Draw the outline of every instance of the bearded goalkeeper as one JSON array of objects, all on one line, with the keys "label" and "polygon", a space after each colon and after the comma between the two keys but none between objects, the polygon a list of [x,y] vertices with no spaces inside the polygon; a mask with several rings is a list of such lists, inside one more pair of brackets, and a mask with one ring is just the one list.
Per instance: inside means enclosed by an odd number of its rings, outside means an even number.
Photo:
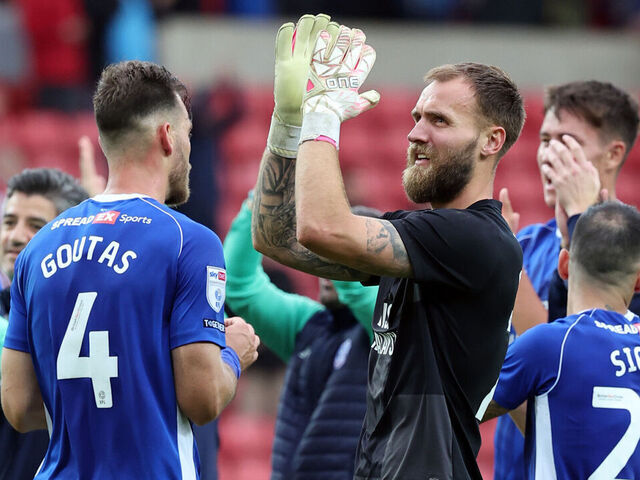
[{"label": "bearded goalkeeper", "polygon": [[374,106],[380,98],[376,91],[359,92],[376,59],[361,30],[341,26],[335,38],[323,31],[317,39],[285,23],[278,33],[276,44],[275,110],[266,150],[262,161],[253,214],[253,238],[256,249],[283,263],[320,276],[380,285],[372,323],[374,339],[370,352],[367,409],[355,464],[355,479],[482,479],[475,460],[481,441],[477,423],[490,401],[507,346],[507,330],[522,263],[522,251],[501,214],[501,203],[491,198],[497,162],[517,139],[524,121],[523,102],[515,85],[500,68],[474,63],[439,66],[427,72],[425,87],[411,112],[416,124],[408,135],[407,167],[401,177],[408,197],[417,203],[430,202],[434,209],[386,213],[381,220],[351,214],[338,163],[340,124]]}]

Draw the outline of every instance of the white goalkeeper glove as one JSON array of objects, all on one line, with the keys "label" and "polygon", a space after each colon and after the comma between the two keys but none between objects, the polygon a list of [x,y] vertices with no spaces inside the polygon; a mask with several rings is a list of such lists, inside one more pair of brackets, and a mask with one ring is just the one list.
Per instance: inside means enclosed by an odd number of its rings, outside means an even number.
[{"label": "white goalkeeper glove", "polygon": [[303,121],[300,142],[321,138],[330,139],[338,149],[340,125],[342,121],[352,118],[373,107],[379,102],[380,96],[374,89],[360,94],[358,90],[364,82],[374,64],[376,56],[375,51],[371,46],[365,44],[366,36],[361,30],[341,26],[336,40],[332,43],[330,35],[326,32],[321,32],[316,43],[311,63],[311,68],[303,105]]},{"label": "white goalkeeper glove", "polygon": [[330,22],[330,16],[320,14],[315,16],[305,15],[301,17],[295,27],[291,22],[283,24],[278,31],[276,39],[275,54],[274,109],[267,144],[268,148],[274,153],[289,158],[295,158],[297,154],[302,116],[301,106],[309,74],[311,59],[318,35],[321,31],[326,30],[329,38],[337,36],[339,26],[334,22]]}]

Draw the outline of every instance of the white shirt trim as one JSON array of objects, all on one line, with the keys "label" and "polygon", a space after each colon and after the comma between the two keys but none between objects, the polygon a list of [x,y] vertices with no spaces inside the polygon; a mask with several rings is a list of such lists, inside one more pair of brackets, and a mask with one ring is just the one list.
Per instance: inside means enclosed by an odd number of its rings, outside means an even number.
[{"label": "white shirt trim", "polygon": [[194,453],[193,448],[194,442],[193,433],[189,421],[185,415],[177,407],[177,440],[182,480],[196,480],[196,468],[194,460]]},{"label": "white shirt trim", "polygon": [[99,202],[109,202],[127,200],[137,198],[151,198],[147,195],[135,193],[128,194],[99,194],[91,198]]},{"label": "white shirt trim", "polygon": [[552,432],[548,397],[546,394],[535,398],[535,467],[534,480],[556,480],[557,478],[554,460]]}]

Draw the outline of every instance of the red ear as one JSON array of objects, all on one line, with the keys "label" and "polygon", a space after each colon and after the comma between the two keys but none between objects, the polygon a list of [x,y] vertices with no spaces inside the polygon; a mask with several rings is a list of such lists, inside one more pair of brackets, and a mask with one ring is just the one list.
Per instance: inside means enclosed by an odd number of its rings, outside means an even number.
[{"label": "red ear", "polygon": [[562,248],[559,255],[558,262],[558,267],[557,267],[559,275],[563,280],[567,280],[569,276],[569,259],[570,255],[567,249]]},{"label": "red ear", "polygon": [[169,123],[165,123],[158,127],[157,134],[160,144],[165,156],[170,156],[173,151],[173,140],[171,136],[170,131],[171,127]]},{"label": "red ear", "polygon": [[638,274],[634,288],[634,292],[636,292],[636,293],[640,292],[640,273],[638,273]]}]

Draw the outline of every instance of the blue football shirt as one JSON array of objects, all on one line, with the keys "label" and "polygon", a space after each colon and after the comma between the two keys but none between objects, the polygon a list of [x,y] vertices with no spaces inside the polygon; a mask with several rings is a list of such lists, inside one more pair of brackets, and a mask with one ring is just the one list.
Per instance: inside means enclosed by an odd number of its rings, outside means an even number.
[{"label": "blue football shirt", "polygon": [[625,315],[609,311],[596,309],[567,317],[550,324],[539,325],[526,332],[509,347],[493,399],[504,408],[512,409],[529,399],[525,448],[526,478],[547,480],[568,479],[610,480],[615,478],[640,479],[640,333],[640,319],[630,312]]},{"label": "blue football shirt", "polygon": [[17,259],[13,284],[10,320],[5,347],[31,353],[44,402],[51,441],[37,479],[198,479],[198,458],[190,423],[177,406],[170,350],[194,342],[210,342],[225,347],[223,308],[226,276],[221,242],[213,232],[150,198],[138,195],[100,195],[66,211],[38,232]]},{"label": "blue football shirt", "polygon": [[[552,274],[557,265],[561,237],[557,228],[555,217],[544,224],[534,224],[524,228],[518,233],[517,237],[523,251],[523,267],[529,277],[538,296],[544,305],[548,307],[548,297],[549,285]],[[494,441],[494,480],[522,480],[524,476],[524,438],[509,416],[499,417],[497,424]],[[510,342],[514,342],[516,335],[513,325],[510,334]]]}]

